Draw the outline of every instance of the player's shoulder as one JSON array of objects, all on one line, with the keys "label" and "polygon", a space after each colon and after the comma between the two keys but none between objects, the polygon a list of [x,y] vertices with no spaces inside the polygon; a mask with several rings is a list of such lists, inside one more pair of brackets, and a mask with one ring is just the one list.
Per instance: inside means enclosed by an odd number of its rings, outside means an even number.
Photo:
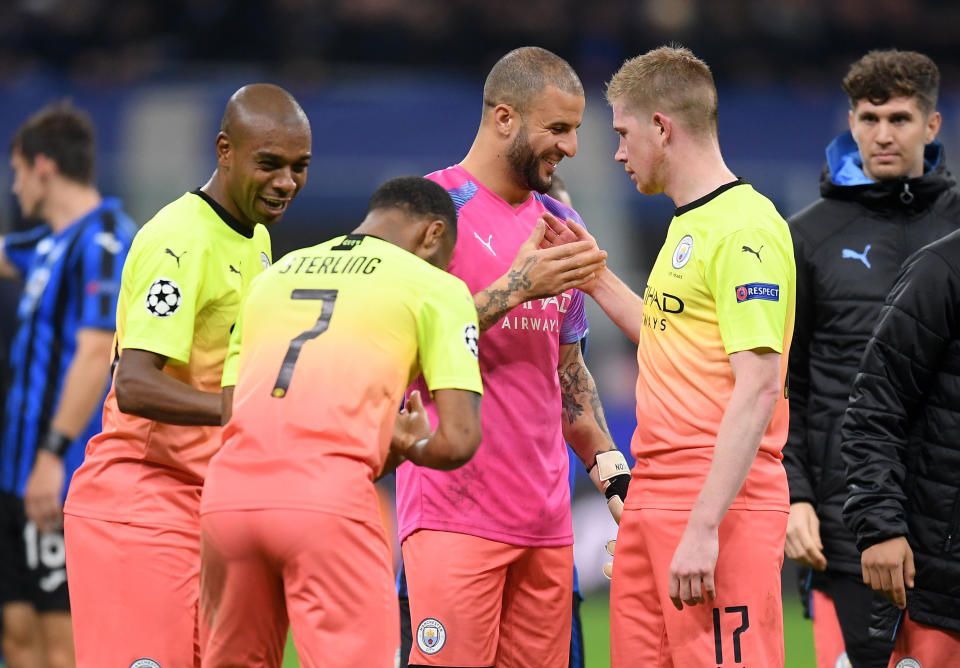
[{"label": "player's shoulder", "polygon": [[582,224],[583,220],[577,211],[549,195],[538,193],[534,193],[534,197],[540,204],[543,209],[562,220],[570,218]]},{"label": "player's shoulder", "polygon": [[[148,252],[158,246],[162,252],[165,247],[180,249],[189,249],[194,255],[217,243],[217,238],[210,233],[212,227],[209,223],[222,224],[217,213],[197,194],[189,192],[161,208],[137,233],[134,242],[134,251],[139,252]],[[255,229],[254,238],[261,234]]]},{"label": "player's shoulder", "polygon": [[771,200],[754,188],[750,183],[743,181],[740,187],[730,188],[728,197],[717,197],[716,213],[726,218],[726,223],[723,227],[727,232],[744,231],[760,231],[772,236],[777,237],[790,244],[790,230],[785,220]]}]

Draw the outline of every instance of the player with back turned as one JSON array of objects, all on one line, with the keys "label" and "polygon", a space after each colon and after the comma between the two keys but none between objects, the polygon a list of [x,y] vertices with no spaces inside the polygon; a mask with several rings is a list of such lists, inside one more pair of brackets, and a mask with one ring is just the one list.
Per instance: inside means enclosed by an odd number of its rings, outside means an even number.
[{"label": "player with back turned", "polygon": [[96,668],[137,664],[138,668],[199,665],[197,614],[200,564],[199,511],[201,489],[209,459],[220,446],[221,397],[220,382],[230,334],[251,281],[270,263],[269,226],[278,222],[306,180],[311,141],[310,125],[301,107],[288,92],[271,84],[253,84],[239,89],[228,101],[216,143],[217,169],[206,185],[166,205],[137,235],[123,271],[115,344],[116,370],[104,409],[103,430],[88,443],[85,461],[75,475],[65,507],[67,557],[78,665]]},{"label": "player with back turned", "polygon": [[[233,416],[224,428],[224,447],[211,461],[202,502],[203,553],[202,598],[204,666],[280,666],[289,622],[303,666],[386,666],[392,663],[399,638],[389,545],[381,523],[373,480],[406,459],[417,465],[449,470],[464,464],[480,443],[480,374],[477,358],[477,321],[473,301],[463,282],[445,272],[457,237],[456,212],[448,194],[438,185],[418,176],[388,180],[373,194],[365,220],[351,234],[289,254],[255,281],[233,335],[224,373],[224,418]],[[405,389],[422,372],[439,413],[438,429],[432,433],[418,393],[412,394],[399,418],[396,411]]]}]

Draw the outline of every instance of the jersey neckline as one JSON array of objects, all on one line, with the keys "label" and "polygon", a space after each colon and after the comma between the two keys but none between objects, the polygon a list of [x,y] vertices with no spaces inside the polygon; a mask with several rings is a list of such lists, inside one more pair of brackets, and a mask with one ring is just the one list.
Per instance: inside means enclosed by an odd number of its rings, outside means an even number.
[{"label": "jersey neckline", "polygon": [[239,234],[249,239],[253,238],[254,234],[254,230],[229,213],[225,208],[200,188],[198,188],[191,193],[196,195],[206,202],[223,221],[232,229]]},{"label": "jersey neckline", "polygon": [[749,185],[749,181],[739,176],[736,180],[723,184],[711,192],[687,204],[680,207],[676,207],[674,213],[674,217],[678,217],[690,211],[707,203],[726,191],[736,186],[743,185]]}]

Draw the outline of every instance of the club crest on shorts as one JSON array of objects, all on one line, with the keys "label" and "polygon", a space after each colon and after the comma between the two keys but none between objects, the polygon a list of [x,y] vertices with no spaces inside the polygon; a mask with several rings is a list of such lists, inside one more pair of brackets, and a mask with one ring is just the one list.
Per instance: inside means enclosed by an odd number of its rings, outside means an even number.
[{"label": "club crest on shorts", "polygon": [[902,659],[896,663],[895,668],[922,668],[921,663],[917,660],[911,657],[907,657]]},{"label": "club crest on shorts", "polygon": [[478,337],[478,329],[476,325],[472,323],[468,323],[465,327],[463,332],[464,342],[467,348],[474,358],[478,359],[479,354]]},{"label": "club crest on shorts", "polygon": [[849,659],[846,651],[844,651],[836,659],[834,668],[852,668],[852,665]]},{"label": "club crest on shorts", "polygon": [[686,265],[692,255],[693,245],[693,237],[690,235],[685,235],[678,244],[673,254],[672,261],[672,265],[675,269],[679,269]]},{"label": "club crest on shorts", "polygon": [[424,654],[431,655],[435,654],[441,650],[445,643],[446,639],[446,633],[445,628],[441,622],[434,618],[426,618],[419,625],[417,631],[417,644],[419,648]]},{"label": "club crest on shorts", "polygon": [[129,668],[161,668],[161,665],[157,662],[149,658],[141,658],[136,660],[130,664]]},{"label": "club crest on shorts", "polygon": [[171,279],[163,278],[157,278],[148,289],[145,306],[148,312],[155,317],[164,318],[171,316],[178,310],[182,300],[180,289],[176,282]]}]

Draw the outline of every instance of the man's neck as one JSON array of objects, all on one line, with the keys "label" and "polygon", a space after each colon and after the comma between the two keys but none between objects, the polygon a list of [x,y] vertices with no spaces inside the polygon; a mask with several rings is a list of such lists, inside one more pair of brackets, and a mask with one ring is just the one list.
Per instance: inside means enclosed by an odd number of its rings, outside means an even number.
[{"label": "man's neck", "polygon": [[508,163],[505,150],[489,149],[495,143],[482,136],[483,129],[478,134],[472,146],[460,164],[465,169],[488,189],[503,199],[512,206],[517,207],[530,197],[531,190],[517,185]]},{"label": "man's neck", "polygon": [[669,169],[670,175],[663,191],[673,200],[676,208],[680,208],[709,194],[721,186],[736,180],[736,176],[725,164],[717,144],[703,147],[691,144],[684,150],[676,152],[671,156],[672,164]]},{"label": "man's neck", "polygon": [[97,189],[93,186],[81,184],[66,180],[61,180],[52,191],[43,214],[45,221],[56,234],[61,231],[100,205],[102,199]]}]

